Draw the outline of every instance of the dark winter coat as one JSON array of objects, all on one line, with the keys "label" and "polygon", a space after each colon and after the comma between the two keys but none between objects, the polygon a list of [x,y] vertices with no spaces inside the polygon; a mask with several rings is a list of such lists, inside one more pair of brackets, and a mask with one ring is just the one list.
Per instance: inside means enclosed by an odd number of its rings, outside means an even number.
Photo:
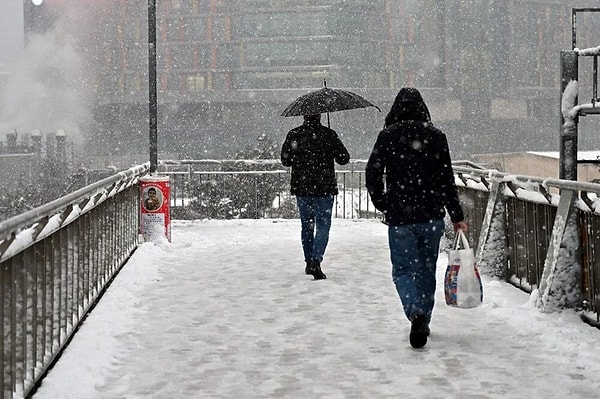
[{"label": "dark winter coat", "polygon": [[376,208],[384,213],[384,221],[390,225],[399,225],[421,223],[443,218],[447,209],[453,223],[464,221],[464,217],[457,193],[446,136],[431,124],[429,112],[419,92],[412,88],[403,88],[399,92],[387,117],[385,127],[379,134],[366,168],[366,185],[372,201]]},{"label": "dark winter coat", "polygon": [[350,158],[349,153],[335,131],[322,125],[319,121],[313,122],[304,121],[304,124],[293,129],[288,133],[281,151],[281,161],[284,166],[291,167],[291,194],[298,196],[319,196],[336,195],[338,192],[334,161],[343,166],[348,163]]}]

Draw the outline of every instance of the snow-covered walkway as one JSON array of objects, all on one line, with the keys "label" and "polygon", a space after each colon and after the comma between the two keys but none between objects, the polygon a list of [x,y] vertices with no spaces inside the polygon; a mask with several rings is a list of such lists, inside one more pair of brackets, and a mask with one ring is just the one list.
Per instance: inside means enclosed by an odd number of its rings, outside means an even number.
[{"label": "snow-covered walkway", "polygon": [[408,343],[409,324],[404,318],[391,279],[385,225],[373,220],[337,220],[333,221],[330,242],[323,267],[329,279],[319,282],[304,274],[297,220],[265,220],[173,222],[172,243],[143,243],[108,290],[33,398],[37,399],[188,398],[461,398],[513,399],[534,398],[595,398],[600,390],[599,331],[582,323],[574,312],[542,315],[529,301],[528,295],[505,283],[484,277],[484,306],[468,310],[448,308],[443,301],[442,279],[446,258],[440,255],[437,301],[429,344],[422,350],[413,350]]}]

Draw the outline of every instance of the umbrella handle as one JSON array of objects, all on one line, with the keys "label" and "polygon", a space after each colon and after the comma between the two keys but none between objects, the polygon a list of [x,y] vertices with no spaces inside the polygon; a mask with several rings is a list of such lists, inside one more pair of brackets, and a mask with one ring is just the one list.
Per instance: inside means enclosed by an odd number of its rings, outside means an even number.
[{"label": "umbrella handle", "polygon": [[[327,112],[327,125],[328,123],[327,127],[330,128],[330,121],[329,112]],[[323,78],[323,87],[327,87],[326,82],[326,78]]]}]

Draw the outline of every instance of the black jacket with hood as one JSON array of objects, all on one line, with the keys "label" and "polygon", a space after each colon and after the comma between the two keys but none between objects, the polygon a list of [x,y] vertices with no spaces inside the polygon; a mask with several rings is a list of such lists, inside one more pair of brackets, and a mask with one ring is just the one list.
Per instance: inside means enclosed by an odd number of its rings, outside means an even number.
[{"label": "black jacket with hood", "polygon": [[335,131],[321,124],[319,119],[305,119],[304,124],[291,130],[287,135],[281,151],[281,161],[284,166],[292,168],[291,175],[291,194],[298,196],[325,196],[338,194],[337,182],[334,161],[341,165],[347,164],[350,158],[349,153]]},{"label": "black jacket with hood", "polygon": [[446,136],[431,124],[430,115],[426,105],[418,90],[411,88],[401,88],[385,120],[385,127],[379,134],[366,168],[366,185],[372,201],[376,208],[384,213],[385,224],[396,225],[421,223],[443,218],[447,209],[453,223],[464,221],[464,217],[457,193]]}]

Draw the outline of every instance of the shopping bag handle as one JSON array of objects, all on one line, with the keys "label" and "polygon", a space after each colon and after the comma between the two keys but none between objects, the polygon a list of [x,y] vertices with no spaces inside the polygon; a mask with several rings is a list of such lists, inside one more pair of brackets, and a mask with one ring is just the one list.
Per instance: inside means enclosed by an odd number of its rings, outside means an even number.
[{"label": "shopping bag handle", "polygon": [[453,249],[458,250],[461,243],[462,243],[463,249],[470,249],[470,246],[467,238],[462,229],[459,229],[456,235],[455,244]]}]

